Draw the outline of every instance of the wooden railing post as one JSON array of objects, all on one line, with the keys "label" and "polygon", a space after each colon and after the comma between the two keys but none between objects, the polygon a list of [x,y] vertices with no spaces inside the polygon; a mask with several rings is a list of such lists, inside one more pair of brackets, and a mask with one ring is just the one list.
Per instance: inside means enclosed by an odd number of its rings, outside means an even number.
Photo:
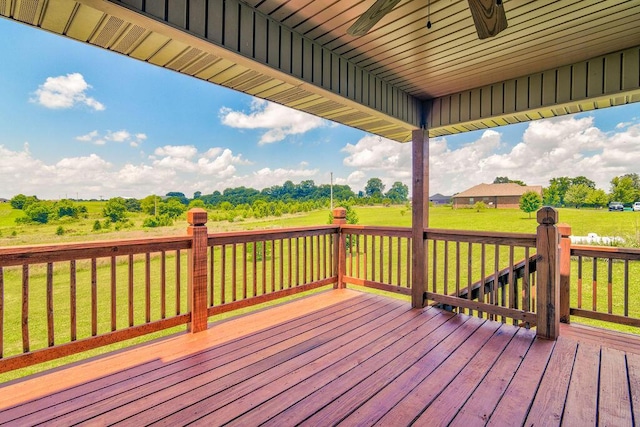
[{"label": "wooden railing post", "polygon": [[193,239],[192,246],[188,253],[188,303],[191,314],[191,321],[188,327],[189,332],[195,333],[206,330],[208,317],[207,312],[207,263],[208,233],[206,225],[207,219],[207,213],[204,209],[198,208],[193,208],[187,212],[187,220],[189,224],[187,232]]},{"label": "wooden railing post", "polygon": [[[338,282],[335,288],[345,288],[345,285],[343,281],[343,277],[346,269],[346,237],[343,233],[341,227],[338,231],[338,239],[337,246],[335,249],[334,255],[337,262],[337,274]],[[346,208],[338,207],[333,210],[333,224],[342,225],[347,223],[346,216]]]},{"label": "wooden railing post", "polygon": [[427,244],[425,240],[425,231],[428,227],[429,207],[429,138],[427,129],[412,130],[412,258],[411,262],[412,284],[412,308],[422,308],[425,303],[425,297],[427,273]]},{"label": "wooden railing post", "polygon": [[537,301],[536,305],[537,313],[537,336],[546,339],[556,339],[559,333],[560,267],[560,236],[557,226],[558,214],[556,210],[550,207],[543,207],[537,213],[537,220],[539,225],[537,229],[537,264],[536,268],[537,274]]},{"label": "wooden railing post", "polygon": [[563,323],[570,323],[570,291],[571,255],[571,242],[570,238],[571,232],[571,228],[569,224],[562,223],[557,226],[560,236],[560,266],[559,317],[559,321]]}]

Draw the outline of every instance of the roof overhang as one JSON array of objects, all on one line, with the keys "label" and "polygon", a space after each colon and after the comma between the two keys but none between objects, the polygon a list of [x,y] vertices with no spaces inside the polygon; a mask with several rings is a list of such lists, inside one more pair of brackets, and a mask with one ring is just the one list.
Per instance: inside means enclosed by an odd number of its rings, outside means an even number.
[{"label": "roof overhang", "polygon": [[640,1],[504,1],[509,27],[493,38],[478,40],[466,1],[432,0],[430,10],[433,29],[426,29],[427,9],[421,0],[403,0],[366,35],[356,38],[346,35],[346,30],[373,2],[369,0],[363,2],[260,0],[110,0],[0,0],[0,15],[118,53],[398,141],[410,141],[413,128],[428,127],[430,136],[444,135],[640,101]]}]

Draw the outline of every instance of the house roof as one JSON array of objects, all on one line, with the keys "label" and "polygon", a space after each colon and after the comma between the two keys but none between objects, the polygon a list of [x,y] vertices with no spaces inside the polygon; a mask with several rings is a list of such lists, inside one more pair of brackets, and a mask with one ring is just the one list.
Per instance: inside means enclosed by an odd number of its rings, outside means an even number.
[{"label": "house roof", "polygon": [[466,190],[453,196],[453,198],[472,197],[484,197],[507,196],[520,196],[526,192],[530,191],[534,191],[540,194],[542,193],[542,186],[537,185],[531,186],[524,186],[514,183],[486,184],[482,183]]},{"label": "house roof", "polygon": [[450,200],[452,196],[446,196],[439,193],[437,193],[429,197],[429,200]]}]

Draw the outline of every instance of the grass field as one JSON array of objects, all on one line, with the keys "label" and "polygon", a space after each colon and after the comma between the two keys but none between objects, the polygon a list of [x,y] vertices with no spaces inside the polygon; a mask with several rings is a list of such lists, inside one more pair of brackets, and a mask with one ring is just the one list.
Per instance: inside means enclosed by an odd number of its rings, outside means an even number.
[{"label": "grass field", "polygon": [[[141,226],[145,216],[141,214],[133,214],[129,217],[134,226],[129,229],[92,231],[93,223],[101,218],[102,202],[88,202],[88,218],[61,221],[45,225],[16,225],[15,220],[22,212],[11,209],[8,203],[0,204],[0,246],[9,246],[94,240],[106,240],[167,235],[185,235],[187,224],[184,219],[176,222],[173,226],[145,230]],[[435,228],[534,233],[538,224],[535,219],[518,210],[487,210],[479,212],[469,209],[454,210],[449,207],[436,207],[429,210],[429,226]],[[637,237],[640,220],[640,212],[612,212],[596,210],[559,209],[560,221],[571,225],[575,236],[594,232],[602,236]],[[226,221],[208,223],[209,232],[282,228],[326,224],[329,220],[329,212],[325,210],[260,220],[250,219],[230,223]],[[355,207],[361,225],[394,226],[411,227],[411,211],[403,206],[386,207]],[[19,319],[20,287],[12,286],[8,283],[20,284],[19,276],[13,277],[15,272],[7,272],[5,290],[6,318]],[[35,320],[31,326],[42,333],[46,331],[44,305],[35,301],[41,301],[44,294],[43,272],[35,273],[32,288],[41,290],[32,294]],[[78,355],[68,358],[0,376],[0,382],[79,359]],[[13,336],[5,337],[5,344],[20,345],[20,326],[13,320],[5,324],[5,331]],[[98,354],[132,344],[121,343],[110,347],[92,351],[82,357]],[[108,297],[105,293],[98,296],[101,306],[100,313],[108,313]],[[139,342],[185,329],[180,327],[135,340]],[[589,307],[591,291],[590,280],[586,278],[584,306]],[[108,283],[108,266],[99,270],[98,283]],[[63,299],[68,291],[62,282],[60,288],[56,288],[55,301]],[[64,306],[60,314],[62,321],[55,325],[69,324],[64,319],[68,317],[68,306]],[[621,289],[614,289],[616,308],[620,311]],[[631,291],[633,296],[640,294],[640,283],[633,282]],[[136,318],[143,316],[143,305],[136,303]],[[99,325],[99,332],[106,332],[108,328],[108,318]],[[68,331],[61,328],[57,334],[63,342]],[[66,232],[61,236],[56,235],[56,231],[61,225]],[[5,348],[6,354],[20,352],[14,348]],[[637,328],[622,327],[620,329],[635,333]],[[621,273],[616,266],[614,273],[617,281]],[[154,314],[159,310],[152,295]],[[576,295],[572,292],[572,306],[576,306]],[[640,272],[633,266],[633,277],[637,277]],[[87,333],[88,323],[78,326]],[[601,276],[606,270],[605,266],[598,269]],[[607,326],[603,323],[588,321],[587,323]],[[576,277],[576,268],[574,264],[572,278]],[[591,265],[585,265],[585,271],[591,271]],[[119,326],[127,319],[119,317]],[[62,271],[57,273],[68,277],[68,273]],[[599,293],[599,301],[605,301],[604,297]],[[633,314],[640,315],[634,305]],[[144,292],[143,287],[135,292]],[[87,271],[78,272],[86,276]],[[87,281],[85,276],[79,282]],[[226,316],[239,314],[235,312]],[[632,296],[634,302],[638,299]]]}]

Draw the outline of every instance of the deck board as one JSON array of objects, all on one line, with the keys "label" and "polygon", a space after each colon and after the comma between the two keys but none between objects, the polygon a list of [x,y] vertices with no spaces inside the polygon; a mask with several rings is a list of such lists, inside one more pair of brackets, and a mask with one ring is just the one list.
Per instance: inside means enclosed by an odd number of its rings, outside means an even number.
[{"label": "deck board", "polygon": [[594,368],[600,364],[600,349],[592,345],[585,344],[578,347],[566,401],[562,425],[569,425],[595,426],[597,419],[597,411],[599,370]]},{"label": "deck board", "polygon": [[[73,423],[139,425],[273,425],[448,425],[469,427],[479,425],[633,425],[640,412],[640,353],[640,338],[630,334],[611,334],[591,327],[580,340],[574,336],[581,327],[573,327],[556,342],[535,339],[535,332],[508,325],[431,308],[413,311],[405,301],[349,290],[334,290],[212,325],[204,333],[177,335],[91,359],[0,386],[0,424],[23,425],[45,424],[68,425]],[[628,353],[620,348],[628,344]]]},{"label": "deck board", "polygon": [[485,424],[500,400],[535,338],[535,332],[520,328],[517,333],[497,359],[488,373],[479,384],[460,409],[449,425],[457,427],[464,427]]}]

